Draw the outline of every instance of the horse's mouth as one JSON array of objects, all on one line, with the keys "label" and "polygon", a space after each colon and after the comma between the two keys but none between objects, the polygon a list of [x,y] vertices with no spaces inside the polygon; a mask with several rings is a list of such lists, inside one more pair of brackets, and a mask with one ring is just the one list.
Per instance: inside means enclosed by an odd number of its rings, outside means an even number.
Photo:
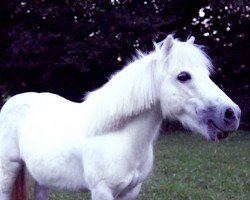
[{"label": "horse's mouth", "polygon": [[229,133],[229,132],[224,131],[219,128],[212,120],[209,120],[208,123],[208,133],[211,140],[215,141],[216,139],[220,140],[225,138],[228,137]]}]

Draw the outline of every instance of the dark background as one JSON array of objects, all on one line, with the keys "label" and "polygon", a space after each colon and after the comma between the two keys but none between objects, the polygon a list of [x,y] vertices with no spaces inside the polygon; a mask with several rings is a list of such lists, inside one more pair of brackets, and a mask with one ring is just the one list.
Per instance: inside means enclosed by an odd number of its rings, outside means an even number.
[{"label": "dark background", "polygon": [[136,48],[147,52],[153,49],[152,41],[162,41],[168,33],[173,33],[183,41],[191,35],[196,36],[196,43],[207,46],[206,51],[213,60],[216,71],[212,78],[235,102],[239,104],[243,112],[242,116],[241,129],[250,129],[250,66],[249,62],[250,50],[249,32],[250,28],[250,0],[164,0],[146,0],[142,1],[130,0],[90,0],[86,1],[80,0],[36,0],[32,1],[0,0],[0,106],[11,96],[18,93],[29,91],[43,92],[47,91],[56,93],[74,101],[81,101],[85,92],[96,88],[106,82],[110,74],[124,66],[132,56]]}]

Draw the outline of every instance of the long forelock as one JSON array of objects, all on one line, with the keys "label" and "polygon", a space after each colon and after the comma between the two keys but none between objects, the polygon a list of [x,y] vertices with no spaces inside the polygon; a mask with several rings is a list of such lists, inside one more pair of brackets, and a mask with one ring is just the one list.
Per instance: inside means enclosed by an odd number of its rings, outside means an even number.
[{"label": "long forelock", "polygon": [[193,44],[194,47],[197,48],[197,49],[201,55],[201,57],[200,58],[204,61],[202,62],[206,65],[203,66],[207,67],[208,71],[211,73],[215,72],[214,71],[214,69],[212,61],[208,54],[206,53],[206,49],[207,47],[203,45]]},{"label": "long forelock", "polygon": [[174,45],[171,54],[172,52],[173,57],[177,58],[176,60],[182,59],[181,58],[180,54],[185,57],[186,55],[186,58],[184,58],[184,62],[185,60],[189,61],[188,60],[195,66],[189,66],[192,67],[202,67],[207,71],[212,74],[214,70],[213,67],[210,57],[206,54],[205,49],[205,47],[201,45],[189,43],[187,42],[174,41],[176,42],[176,45]]}]

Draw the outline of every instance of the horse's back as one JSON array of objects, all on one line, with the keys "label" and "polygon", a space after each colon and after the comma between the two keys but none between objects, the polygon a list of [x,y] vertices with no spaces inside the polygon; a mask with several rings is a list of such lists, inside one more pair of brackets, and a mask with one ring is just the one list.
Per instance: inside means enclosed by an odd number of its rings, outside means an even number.
[{"label": "horse's back", "polygon": [[10,117],[16,119],[14,120],[17,124],[18,119],[25,117],[29,112],[30,110],[35,108],[36,106],[41,108],[44,104],[54,102],[59,99],[63,99],[63,98],[57,95],[49,93],[44,93],[26,92],[28,93],[24,93],[18,94],[10,98],[3,106],[1,110],[0,116],[0,120],[4,123],[7,117]]},{"label": "horse's back", "polygon": [[57,95],[49,93],[43,93],[27,92],[29,93],[24,93],[16,95],[10,98],[4,105],[1,110],[0,115],[0,134],[4,134],[4,129],[8,129],[9,134],[11,134],[9,129],[11,128],[16,130],[15,133],[20,127],[22,122],[22,125],[26,119],[32,114],[34,118],[34,113],[37,113],[37,116],[43,117],[45,116],[40,116],[45,113],[49,115],[49,114],[53,113],[53,109],[58,109],[60,106],[63,107],[68,104],[70,104],[65,102],[69,102],[72,104],[71,102]]},{"label": "horse's back", "polygon": [[[40,139],[45,137],[46,134],[50,140],[53,136],[57,136],[56,137],[69,135],[68,131],[75,132],[80,131],[80,127],[77,126],[81,124],[81,108],[80,104],[69,101],[64,98],[54,94],[48,93],[36,93],[30,92],[16,95],[9,99],[4,105],[1,111],[0,116],[0,142],[2,137],[6,134],[6,137],[13,137],[13,135],[17,135],[21,139],[25,136],[29,135],[31,139],[33,134],[37,139],[40,135]],[[69,134],[74,135],[74,132]]]}]

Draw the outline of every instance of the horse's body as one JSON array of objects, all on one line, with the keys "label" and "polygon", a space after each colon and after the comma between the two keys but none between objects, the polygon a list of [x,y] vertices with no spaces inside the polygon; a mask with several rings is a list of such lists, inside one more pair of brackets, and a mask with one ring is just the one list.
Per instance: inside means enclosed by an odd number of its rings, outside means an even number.
[{"label": "horse's body", "polygon": [[[81,103],[74,103],[56,95],[48,93],[26,93],[14,96],[3,106],[0,117],[0,200],[10,200],[12,187],[18,171],[24,163],[32,176],[42,185],[53,188],[71,191],[90,191],[93,200],[136,199],[140,190],[141,184],[151,171],[153,160],[153,143],[158,134],[161,122],[164,117],[177,119],[193,130],[200,132],[209,139],[223,138],[227,136],[227,132],[237,129],[239,122],[240,109],[209,79],[209,61],[199,48],[193,45],[193,37],[187,42],[180,42],[170,36],[160,45],[156,46],[156,50],[147,56],[143,56],[135,61],[113,76],[109,82],[99,89],[87,95],[86,100]],[[186,55],[180,54],[186,47],[191,49]],[[199,82],[199,86],[191,82],[191,79]],[[178,46],[183,49],[176,54]],[[174,87],[170,85],[177,81]]]},{"label": "horse's body", "polygon": [[[66,189],[70,191],[88,190],[91,184],[97,183],[90,183],[86,180],[90,174],[96,177],[100,176],[98,182],[105,178],[109,179],[109,186],[113,189],[124,189],[131,184],[135,185],[143,180],[150,171],[152,164],[152,141],[155,134],[150,134],[159,126],[160,120],[159,116],[153,114],[154,110],[146,111],[138,116],[133,116],[133,119],[127,119],[128,126],[121,128],[117,134],[115,129],[108,134],[94,137],[85,137],[89,134],[82,131],[85,124],[82,115],[88,108],[83,105],[71,102],[63,98],[53,94],[45,93],[25,93],[12,98],[6,106],[2,113],[9,113],[8,119],[16,121],[12,131],[8,135],[9,138],[20,138],[18,146],[14,142],[6,143],[0,148],[8,154],[14,153],[11,157],[15,158],[15,161],[24,160],[28,169],[31,174],[40,184],[59,189]],[[146,131],[142,137],[138,138],[138,131]],[[134,151],[140,146],[140,151]],[[30,136],[30,132],[36,132]],[[117,172],[114,177],[113,171]],[[128,130],[133,128],[133,132]],[[47,176],[48,172],[52,175]],[[16,130],[22,130],[17,132]]]}]

